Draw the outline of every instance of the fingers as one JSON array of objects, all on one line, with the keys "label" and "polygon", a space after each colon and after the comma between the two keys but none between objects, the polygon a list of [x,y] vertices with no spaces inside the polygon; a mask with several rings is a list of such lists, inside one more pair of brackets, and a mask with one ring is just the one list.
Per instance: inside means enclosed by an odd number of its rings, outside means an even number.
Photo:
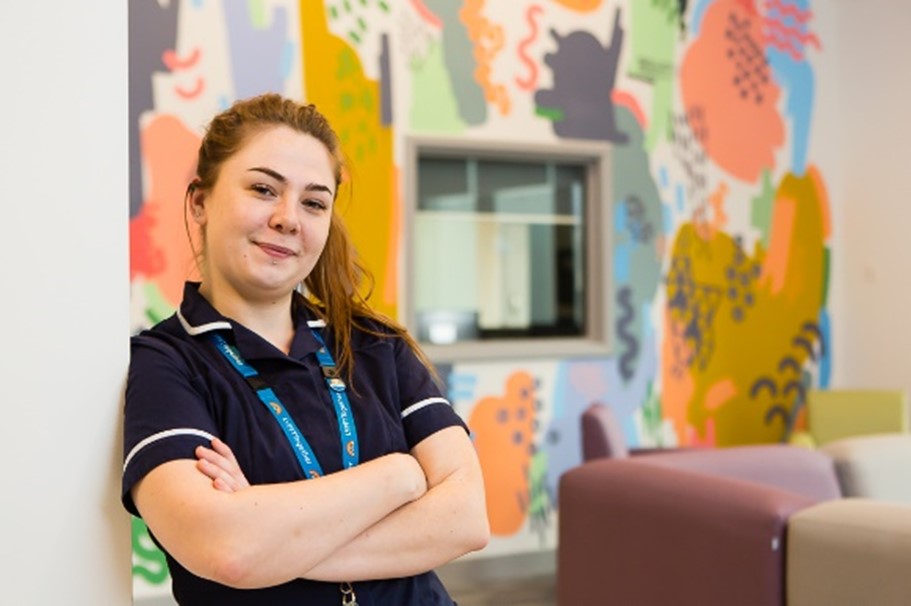
[{"label": "fingers", "polygon": [[218,490],[223,492],[232,493],[239,490],[231,476],[221,468],[205,459],[198,459],[196,466],[199,471],[212,480],[212,486]]},{"label": "fingers", "polygon": [[215,488],[229,493],[249,487],[249,483],[243,473],[231,449],[222,441],[216,438],[212,442],[212,448],[201,446],[197,447],[195,453],[198,459],[197,467],[201,472],[212,480]]}]

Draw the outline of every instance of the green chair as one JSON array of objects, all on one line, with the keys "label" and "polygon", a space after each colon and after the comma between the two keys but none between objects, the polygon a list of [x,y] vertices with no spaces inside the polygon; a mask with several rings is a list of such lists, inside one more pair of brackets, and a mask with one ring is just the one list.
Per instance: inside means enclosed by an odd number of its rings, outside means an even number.
[{"label": "green chair", "polygon": [[819,446],[842,438],[881,433],[909,433],[909,414],[907,393],[900,390],[847,389],[833,389],[829,390],[812,390],[808,392],[806,401],[807,419],[807,431],[793,433],[790,441],[794,444],[809,446]]}]

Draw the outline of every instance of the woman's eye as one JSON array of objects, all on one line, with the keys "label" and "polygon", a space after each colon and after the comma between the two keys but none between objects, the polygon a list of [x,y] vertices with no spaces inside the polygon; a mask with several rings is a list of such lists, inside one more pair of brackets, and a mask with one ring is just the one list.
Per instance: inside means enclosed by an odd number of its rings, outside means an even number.
[{"label": "woman's eye", "polygon": [[301,202],[305,207],[316,210],[324,210],[327,206],[325,202],[319,199],[305,199]]},{"label": "woman's eye", "polygon": [[255,184],[250,187],[256,193],[263,196],[271,196],[275,194],[272,188],[266,185],[262,184]]}]

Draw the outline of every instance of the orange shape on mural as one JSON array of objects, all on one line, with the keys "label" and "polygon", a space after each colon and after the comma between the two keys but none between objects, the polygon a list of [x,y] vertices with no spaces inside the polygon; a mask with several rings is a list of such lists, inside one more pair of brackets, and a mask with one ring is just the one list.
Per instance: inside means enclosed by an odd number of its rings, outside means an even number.
[{"label": "orange shape on mural", "polygon": [[603,4],[603,0],[553,0],[554,2],[567,8],[579,12],[590,12],[596,10]]},{"label": "orange shape on mural", "polygon": [[526,372],[518,372],[509,376],[506,382],[505,394],[501,397],[492,396],[481,399],[473,409],[468,423],[471,428],[484,476],[489,521],[492,533],[496,535],[511,535],[519,531],[527,515],[529,503],[529,490],[528,475],[534,448],[533,442],[536,412],[534,378]]},{"label": "orange shape on mural", "polygon": [[784,144],[784,125],[777,108],[780,90],[774,81],[763,48],[763,20],[750,3],[739,0],[719,0],[709,7],[704,17],[699,36],[686,54],[681,67],[681,85],[687,119],[694,134],[710,157],[723,169],[741,180],[752,183],[759,178],[763,170],[774,165],[774,152]]}]

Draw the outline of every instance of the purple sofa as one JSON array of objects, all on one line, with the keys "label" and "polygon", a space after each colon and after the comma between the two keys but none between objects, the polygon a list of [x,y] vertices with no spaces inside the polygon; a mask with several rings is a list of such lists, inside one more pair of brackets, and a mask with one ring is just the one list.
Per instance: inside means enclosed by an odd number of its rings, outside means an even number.
[{"label": "purple sofa", "polygon": [[787,521],[792,514],[811,505],[842,496],[831,458],[821,453],[787,445],[764,445],[714,449],[681,450],[628,456],[626,449],[612,446],[608,457],[591,441],[583,419],[583,443],[588,460],[560,477],[557,588],[559,606],[580,606],[586,604],[633,606],[715,606],[783,605],[785,600],[785,542]]}]

